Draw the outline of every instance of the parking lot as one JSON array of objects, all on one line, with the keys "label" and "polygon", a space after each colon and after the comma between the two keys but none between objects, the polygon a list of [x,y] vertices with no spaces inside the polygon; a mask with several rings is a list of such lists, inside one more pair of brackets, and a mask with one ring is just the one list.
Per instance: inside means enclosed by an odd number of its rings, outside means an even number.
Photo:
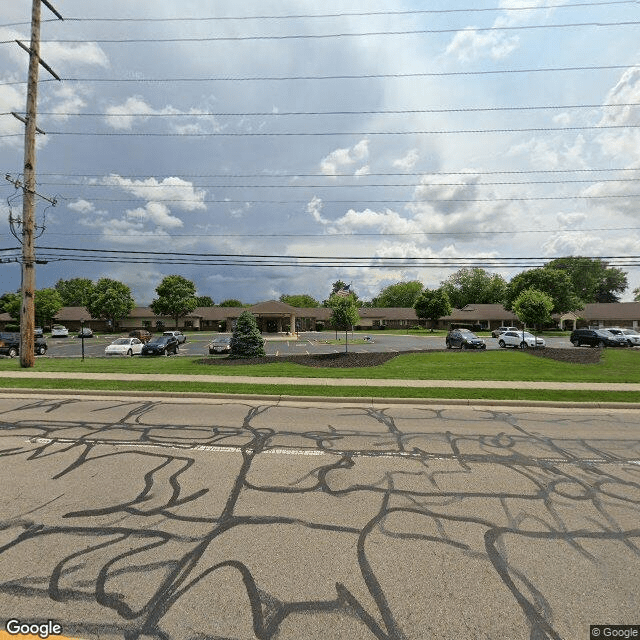
[{"label": "parking lot", "polygon": [[[369,334],[357,333],[348,335],[349,342],[348,349],[352,352],[393,352],[417,350],[433,350],[446,348],[444,335],[426,336],[396,335],[378,332]],[[345,333],[338,333],[338,344],[335,332],[306,332],[300,334],[297,339],[285,336],[265,334],[265,351],[269,355],[314,354],[340,352],[345,350]],[[51,338],[45,335],[48,345],[47,355],[41,357],[82,357],[82,341],[73,334],[66,338]],[[210,332],[192,332],[187,335],[187,343],[180,345],[178,357],[195,357],[208,355],[208,343],[213,337],[221,334]],[[84,340],[85,358],[105,357],[104,348],[117,338],[128,334],[113,333],[111,334],[99,334]],[[567,337],[546,337],[547,346],[555,348],[573,348]],[[497,338],[484,337],[488,350],[499,350]]]}]

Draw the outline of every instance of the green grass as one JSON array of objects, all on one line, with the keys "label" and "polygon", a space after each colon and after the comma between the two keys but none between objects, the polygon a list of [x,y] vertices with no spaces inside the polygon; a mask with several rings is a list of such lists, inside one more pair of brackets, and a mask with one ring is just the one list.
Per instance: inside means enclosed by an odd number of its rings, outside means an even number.
[{"label": "green grass", "polygon": [[514,389],[460,389],[444,387],[440,388],[355,387],[329,387],[322,385],[301,386],[293,385],[217,383],[203,382],[157,382],[108,380],[104,381],[90,380],[66,380],[62,379],[46,380],[38,379],[30,380],[16,379],[0,379],[0,386],[16,389],[50,389],[76,391],[80,389],[91,391],[114,391],[126,393],[155,392],[241,394],[305,397],[360,398],[442,399],[503,401],[508,400],[554,402],[601,403],[640,403],[640,392],[635,392]]},{"label": "green grass", "polygon": [[[517,350],[429,352],[402,354],[380,366],[363,368],[318,368],[283,362],[260,365],[244,365],[200,364],[201,359],[185,358],[99,358],[82,360],[67,358],[37,358],[34,370],[48,372],[136,373],[140,374],[163,373],[171,374],[245,376],[263,377],[278,376],[296,377],[449,380],[502,380],[631,383],[640,383],[640,352],[635,350],[620,350],[606,349],[600,363],[588,365],[562,363]],[[17,371],[21,368],[18,359],[1,359],[0,371]]]}]

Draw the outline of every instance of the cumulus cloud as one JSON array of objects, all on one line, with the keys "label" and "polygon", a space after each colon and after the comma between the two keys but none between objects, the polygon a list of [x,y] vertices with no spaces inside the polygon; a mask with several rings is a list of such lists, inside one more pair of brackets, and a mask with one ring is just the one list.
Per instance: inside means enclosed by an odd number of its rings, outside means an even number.
[{"label": "cumulus cloud", "polygon": [[194,187],[193,183],[177,177],[168,177],[160,181],[153,177],[143,180],[134,180],[122,177],[116,174],[112,174],[103,180],[101,184],[121,188],[126,192],[145,200],[157,202],[170,201],[172,206],[188,211],[205,210],[206,206],[204,202],[206,191]]},{"label": "cumulus cloud", "polygon": [[[369,141],[365,138],[352,147],[336,149],[325,157],[320,164],[320,169],[323,174],[329,176],[334,176],[352,169],[354,165],[366,162],[369,156]],[[365,166],[361,164],[353,173],[357,175]]]},{"label": "cumulus cloud", "polygon": [[131,96],[121,103],[106,108],[104,121],[110,127],[117,130],[131,130],[136,124],[147,121],[154,116],[185,116],[179,119],[169,119],[169,129],[176,133],[190,135],[219,131],[223,129],[214,117],[200,115],[204,112],[193,108],[185,112],[169,105],[159,109],[153,107],[143,98],[139,96]]},{"label": "cumulus cloud", "polygon": [[109,61],[108,57],[101,47],[95,43],[88,42],[76,44],[64,43],[60,43],[53,41],[43,42],[41,46],[41,56],[52,68],[60,70],[80,65],[85,66],[99,66],[105,68],[109,67]]},{"label": "cumulus cloud", "polygon": [[95,211],[95,205],[89,201],[82,199],[76,201],[68,204],[68,208],[74,211],[85,214]]},{"label": "cumulus cloud", "polygon": [[416,164],[419,159],[419,153],[417,149],[410,149],[403,157],[395,159],[392,164],[396,168],[404,171],[408,171],[412,169]]},{"label": "cumulus cloud", "polygon": [[519,37],[498,32],[485,32],[469,29],[457,33],[446,49],[446,53],[455,57],[461,62],[465,63],[487,57],[496,60],[505,58],[518,47]]},{"label": "cumulus cloud", "polygon": [[133,221],[138,220],[143,221],[148,221],[163,229],[169,229],[183,226],[183,220],[171,215],[169,208],[164,204],[157,202],[148,202],[146,206],[126,211],[126,215],[128,219]]}]

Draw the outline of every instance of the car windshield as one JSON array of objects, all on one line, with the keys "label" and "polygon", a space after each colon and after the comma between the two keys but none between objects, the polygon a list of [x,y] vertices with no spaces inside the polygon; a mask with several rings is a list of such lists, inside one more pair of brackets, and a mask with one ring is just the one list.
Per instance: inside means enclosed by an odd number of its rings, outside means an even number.
[{"label": "car windshield", "polygon": [[472,332],[467,330],[462,332],[463,336],[468,339],[477,339],[477,336]]},{"label": "car windshield", "polygon": [[596,333],[598,335],[606,337],[610,337],[614,335],[613,334],[607,330],[597,330]]},{"label": "car windshield", "polygon": [[152,339],[147,343],[149,344],[164,344],[167,340],[167,336],[160,336]]},{"label": "car windshield", "polygon": [[127,338],[121,338],[116,340],[111,344],[114,345],[125,345],[129,344],[129,339]]},{"label": "car windshield", "polygon": [[626,329],[622,332],[626,335],[640,335],[637,331],[630,329]]},{"label": "car windshield", "polygon": [[212,340],[213,344],[214,343],[226,344],[230,342],[230,338],[226,337],[220,337]]}]

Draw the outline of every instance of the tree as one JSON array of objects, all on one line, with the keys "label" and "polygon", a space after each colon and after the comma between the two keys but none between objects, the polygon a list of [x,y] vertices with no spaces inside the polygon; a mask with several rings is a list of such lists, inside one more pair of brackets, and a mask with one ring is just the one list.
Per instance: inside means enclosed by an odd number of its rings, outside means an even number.
[{"label": "tree", "polygon": [[14,320],[19,321],[20,315],[20,311],[22,303],[22,296],[17,293],[6,293],[2,296],[3,312],[8,313]]},{"label": "tree", "polygon": [[41,326],[49,325],[54,317],[64,306],[62,297],[58,291],[54,288],[45,288],[47,289],[36,290],[34,297],[34,313],[37,324]]},{"label": "tree", "polygon": [[551,313],[554,303],[551,297],[545,293],[533,288],[529,288],[521,292],[517,299],[514,301],[513,310],[521,322],[526,326],[537,328],[543,325],[551,320]]},{"label": "tree", "polygon": [[62,300],[63,306],[82,306],[86,307],[89,303],[95,286],[91,280],[87,278],[75,278],[68,280],[59,279],[54,288],[59,294]]},{"label": "tree", "polygon": [[107,278],[101,278],[96,284],[89,302],[86,306],[92,317],[96,319],[105,319],[114,329],[120,320],[128,315],[133,309],[135,305],[130,288],[126,285],[118,281]]},{"label": "tree", "polygon": [[196,299],[196,307],[213,307],[214,303],[213,299],[209,296],[197,296]]},{"label": "tree", "polygon": [[175,328],[178,329],[179,319],[193,312],[197,305],[196,292],[196,288],[194,283],[179,275],[169,275],[164,278],[156,289],[158,297],[151,302],[150,307],[153,312],[157,315],[171,316],[175,322]]},{"label": "tree", "polygon": [[551,268],[545,267],[525,271],[515,276],[508,284],[504,304],[505,308],[512,310],[515,301],[521,293],[527,289],[534,288],[547,294],[552,300],[554,304],[552,312],[560,314],[582,308],[583,304],[579,297],[575,295],[570,277],[566,271]]},{"label": "tree", "polygon": [[640,287],[633,289],[634,297],[634,301],[638,302],[639,300],[640,302]]},{"label": "tree", "polygon": [[341,329],[345,329],[345,352],[348,352],[348,330],[359,322],[359,317],[355,301],[352,296],[342,296],[335,294],[329,298],[329,305],[332,309],[332,313],[330,317],[330,322],[333,328],[337,330]]},{"label": "tree", "polygon": [[407,308],[412,308],[419,297],[424,287],[420,281],[415,281],[400,282],[388,286],[381,291],[377,297],[373,299],[372,304],[375,307],[379,307],[390,308],[394,307]]},{"label": "tree", "polygon": [[240,307],[244,306],[242,302],[236,299],[229,299],[225,300],[218,305],[221,307]]},{"label": "tree", "polygon": [[320,307],[320,302],[309,295],[305,294],[290,294],[292,295],[282,294],[279,299],[279,301],[292,306],[300,308],[315,308]]},{"label": "tree", "polygon": [[469,304],[488,304],[501,303],[504,298],[507,285],[505,280],[498,274],[492,274],[481,268],[461,268],[441,283],[441,287],[447,294],[451,305],[456,308],[462,308]]},{"label": "tree", "polygon": [[414,306],[418,318],[431,320],[435,323],[442,317],[451,314],[452,308],[448,295],[444,289],[441,288],[433,290],[425,289],[416,302]]},{"label": "tree", "polygon": [[230,346],[231,350],[230,357],[243,358],[260,357],[265,355],[264,342],[256,323],[255,317],[250,311],[243,311],[237,320],[235,329],[232,335]]},{"label": "tree", "polygon": [[623,293],[628,287],[627,274],[620,269],[609,267],[608,262],[601,259],[577,256],[559,258],[551,261],[544,267],[565,271],[570,278],[575,295],[581,300],[583,304],[599,302],[609,303],[614,302],[619,302],[619,294]]}]

